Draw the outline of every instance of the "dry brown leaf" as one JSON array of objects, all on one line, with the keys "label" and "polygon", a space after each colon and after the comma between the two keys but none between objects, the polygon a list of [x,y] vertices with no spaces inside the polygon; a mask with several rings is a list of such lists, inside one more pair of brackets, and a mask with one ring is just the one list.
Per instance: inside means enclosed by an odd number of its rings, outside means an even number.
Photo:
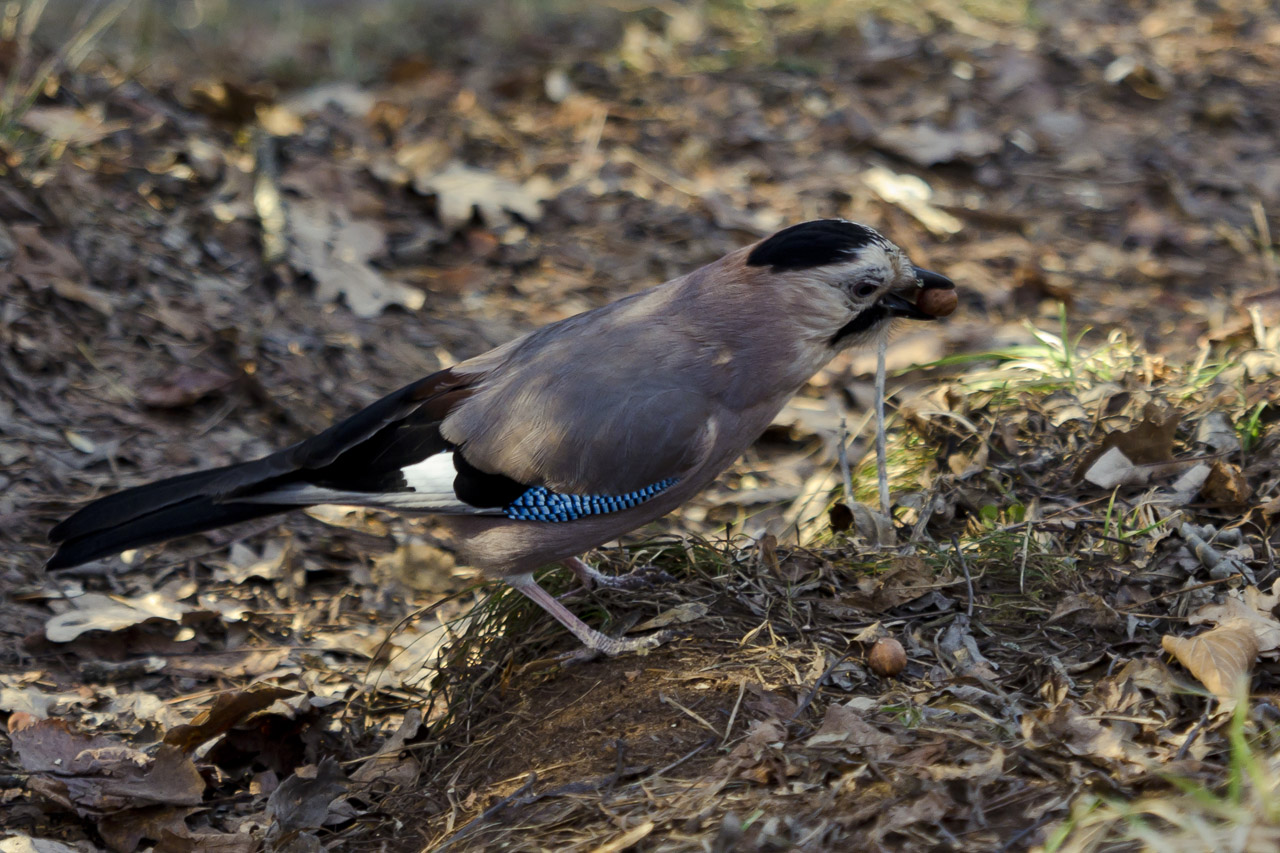
[{"label": "dry brown leaf", "polygon": [[[1175,409],[1164,410],[1157,403],[1149,402],[1144,406],[1143,420],[1127,430],[1112,431],[1092,450],[1085,455],[1076,469],[1075,478],[1081,478],[1110,451],[1117,449],[1130,466],[1147,466],[1173,461],[1173,443],[1180,417]],[[1153,469],[1151,475],[1159,473],[1159,469]]]},{"label": "dry brown leaf", "polygon": [[1208,504],[1221,507],[1236,508],[1246,505],[1252,496],[1252,491],[1244,475],[1238,466],[1219,459],[1213,462],[1209,475],[1200,490],[1200,496]]},{"label": "dry brown leaf", "polygon": [[1219,626],[1230,625],[1251,630],[1258,643],[1259,654],[1280,648],[1280,622],[1273,614],[1276,595],[1267,595],[1251,585],[1243,591],[1243,600],[1232,595],[1219,603],[1205,605],[1189,617],[1190,624],[1213,624]]},{"label": "dry brown leaf", "polygon": [[1022,732],[1029,748],[1041,748],[1057,743],[1063,746],[1074,755],[1141,765],[1143,756],[1133,739],[1137,727],[1133,723],[1122,720],[1100,720],[1083,709],[1079,703],[1069,700],[1053,708],[1035,709],[1021,718]]},{"label": "dry brown leaf", "polygon": [[1172,655],[1225,705],[1232,701],[1241,679],[1248,679],[1259,651],[1259,643],[1255,634],[1249,627],[1233,623],[1220,626],[1198,636],[1184,638],[1168,635],[1162,637],[1162,647]]},{"label": "dry brown leaf", "polygon": [[718,760],[712,768],[711,776],[721,776],[734,773],[742,769],[752,767],[759,763],[767,746],[785,740],[786,734],[784,727],[776,718],[754,721],[748,734],[727,756]]},{"label": "dry brown leaf", "polygon": [[73,846],[54,840],[42,838],[35,838],[22,834],[13,834],[0,841],[0,853],[86,853],[90,850],[96,851],[100,848],[84,846],[88,843],[82,841],[80,845]]},{"label": "dry brown leaf", "polygon": [[274,820],[270,834],[284,833],[321,827],[328,815],[332,801],[346,792],[349,783],[337,760],[330,756],[322,760],[320,764],[301,767],[291,776],[283,781],[268,798],[266,814]]},{"label": "dry brown leaf", "polygon": [[1103,598],[1095,593],[1071,593],[1061,600],[1048,620],[1048,625],[1061,621],[1093,628],[1121,628],[1125,621]]},{"label": "dry brown leaf", "polygon": [[14,253],[8,267],[15,276],[36,291],[50,289],[60,297],[86,305],[104,316],[111,316],[114,312],[114,303],[107,294],[89,285],[85,271],[78,258],[67,248],[45,237],[39,226],[14,222],[7,226],[11,234]]},{"label": "dry brown leaf", "polygon": [[999,150],[1003,142],[998,134],[979,128],[959,130],[943,129],[929,122],[921,122],[910,126],[904,125],[889,126],[876,135],[876,144],[923,167],[960,160],[970,162],[979,160]]},{"label": "dry brown leaf", "polygon": [[841,598],[840,603],[869,613],[879,613],[893,608],[922,596],[939,586],[939,579],[917,556],[906,556],[896,559],[894,569],[879,575],[861,575],[855,582],[856,591],[846,592]]},{"label": "dry brown leaf", "polygon": [[198,715],[190,724],[176,727],[165,733],[164,742],[188,753],[207,741],[220,736],[253,714],[270,706],[277,700],[296,695],[296,691],[268,685],[256,685],[248,690],[220,695],[209,709]]},{"label": "dry brown leaf", "polygon": [[864,721],[860,713],[843,705],[833,704],[828,708],[819,730],[805,742],[805,747],[819,747],[840,746],[864,751],[868,756],[878,759],[886,758],[902,746],[900,739],[883,732]]},{"label": "dry brown leaf", "polygon": [[645,820],[613,839],[593,849],[590,853],[619,853],[632,847],[651,833],[656,825],[652,820]]},{"label": "dry brown leaf", "polygon": [[1208,413],[1198,423],[1195,435],[1195,442],[1206,445],[1212,452],[1220,453],[1232,453],[1240,450],[1241,444],[1239,436],[1234,426],[1226,413],[1216,410]]},{"label": "dry brown leaf", "polygon": [[131,851],[136,849],[143,839],[160,839],[167,833],[183,834],[187,832],[185,818],[197,810],[191,807],[163,806],[139,809],[132,809],[104,816],[98,823],[98,830],[113,851]]},{"label": "dry brown leaf", "polygon": [[82,816],[97,815],[126,809],[157,805],[196,805],[202,800],[205,782],[191,760],[179,750],[163,744],[153,758],[115,738],[87,736],[74,732],[62,720],[39,720],[18,712],[9,719],[10,739],[24,769],[31,774],[28,787]]},{"label": "dry brown leaf", "polygon": [[418,734],[423,718],[421,708],[411,707],[406,713],[396,731],[380,746],[375,754],[367,758],[350,776],[353,782],[368,784],[375,781],[392,788],[410,784],[415,780],[421,768],[414,754],[403,751],[406,742]]},{"label": "dry brown leaf", "polygon": [[1110,489],[1120,486],[1144,486],[1151,480],[1151,473],[1148,468],[1137,466],[1118,447],[1112,447],[1103,453],[1082,475],[1085,480],[1103,489]]},{"label": "dry brown leaf", "polygon": [[976,749],[972,751],[974,760],[966,764],[947,764],[931,763],[924,769],[934,781],[941,781],[961,779],[966,780],[983,780],[997,777],[1003,772],[1006,755],[1005,751],[997,746],[993,746],[988,754],[983,755],[983,750]]},{"label": "dry brown leaf", "polygon": [[862,181],[884,201],[904,209],[933,233],[942,236],[958,233],[964,227],[960,220],[932,203],[933,189],[920,177],[907,174],[899,174],[880,166],[875,166],[862,173]]}]

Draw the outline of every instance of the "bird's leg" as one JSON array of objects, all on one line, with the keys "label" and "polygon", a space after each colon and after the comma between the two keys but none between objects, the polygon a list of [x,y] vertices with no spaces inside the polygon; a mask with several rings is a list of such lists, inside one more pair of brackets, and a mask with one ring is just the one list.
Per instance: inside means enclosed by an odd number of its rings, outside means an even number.
[{"label": "bird's leg", "polygon": [[607,575],[593,568],[580,558],[572,557],[560,563],[571,571],[585,589],[589,590],[597,586],[616,589],[633,590],[651,587],[656,583],[672,583],[675,579],[664,571],[652,566],[640,567],[629,573],[621,576]]},{"label": "bird's leg", "polygon": [[[611,657],[626,653],[647,651],[671,639],[675,633],[668,631],[662,631],[639,638],[624,640],[607,636],[593,629],[573,614],[553,596],[536,583],[532,574],[507,575],[503,580],[545,610],[579,639],[591,653],[585,659],[601,653]],[[581,653],[576,653],[572,659],[584,659]]]}]

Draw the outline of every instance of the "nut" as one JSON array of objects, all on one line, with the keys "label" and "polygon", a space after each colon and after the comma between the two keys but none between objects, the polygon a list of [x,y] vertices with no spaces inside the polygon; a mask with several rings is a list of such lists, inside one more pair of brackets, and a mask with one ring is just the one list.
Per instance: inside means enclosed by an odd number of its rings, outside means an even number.
[{"label": "nut", "polygon": [[941,317],[950,315],[957,309],[958,299],[955,289],[939,288],[928,288],[921,292],[916,301],[917,308],[929,315],[935,317]]},{"label": "nut", "polygon": [[873,672],[881,676],[889,677],[896,676],[903,671],[907,663],[907,657],[904,649],[900,642],[892,637],[882,637],[873,646],[868,656],[868,664]]}]

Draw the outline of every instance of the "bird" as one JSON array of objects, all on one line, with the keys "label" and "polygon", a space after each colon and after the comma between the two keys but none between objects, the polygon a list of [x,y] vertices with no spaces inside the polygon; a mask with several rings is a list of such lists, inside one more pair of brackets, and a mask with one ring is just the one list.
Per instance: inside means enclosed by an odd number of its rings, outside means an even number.
[{"label": "bird", "polygon": [[595,571],[579,556],[671,512],[709,484],[754,442],[802,385],[841,351],[878,342],[898,319],[932,321],[955,309],[955,284],[945,276],[913,265],[904,251],[870,227],[842,219],[821,219],[795,224],[682,276],[532,331],[496,348],[410,383],[307,439],[264,457],[138,485],[90,502],[51,529],[48,540],[57,547],[45,568],[67,568],[145,545],[319,504],[353,505],[439,516],[463,561],[526,595],[579,639],[590,656],[644,652],[666,639],[653,635],[621,640],[591,628],[534,580],[534,570],[561,562],[585,585],[627,586],[628,579]]}]

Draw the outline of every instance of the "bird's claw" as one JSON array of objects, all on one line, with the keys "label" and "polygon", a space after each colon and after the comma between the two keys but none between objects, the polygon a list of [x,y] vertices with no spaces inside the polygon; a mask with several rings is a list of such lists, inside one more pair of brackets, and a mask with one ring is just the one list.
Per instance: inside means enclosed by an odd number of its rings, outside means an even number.
[{"label": "bird's claw", "polygon": [[651,588],[660,584],[674,583],[676,578],[660,568],[652,565],[644,565],[622,575],[607,575],[596,573],[591,580],[597,585],[603,588],[615,589],[632,591]]},{"label": "bird's claw", "polygon": [[641,637],[625,640],[601,635],[603,639],[592,645],[585,645],[573,651],[564,653],[555,659],[561,666],[570,666],[590,662],[602,656],[615,657],[626,654],[646,654],[651,650],[670,641],[678,636],[679,632],[673,629],[664,629]]}]

